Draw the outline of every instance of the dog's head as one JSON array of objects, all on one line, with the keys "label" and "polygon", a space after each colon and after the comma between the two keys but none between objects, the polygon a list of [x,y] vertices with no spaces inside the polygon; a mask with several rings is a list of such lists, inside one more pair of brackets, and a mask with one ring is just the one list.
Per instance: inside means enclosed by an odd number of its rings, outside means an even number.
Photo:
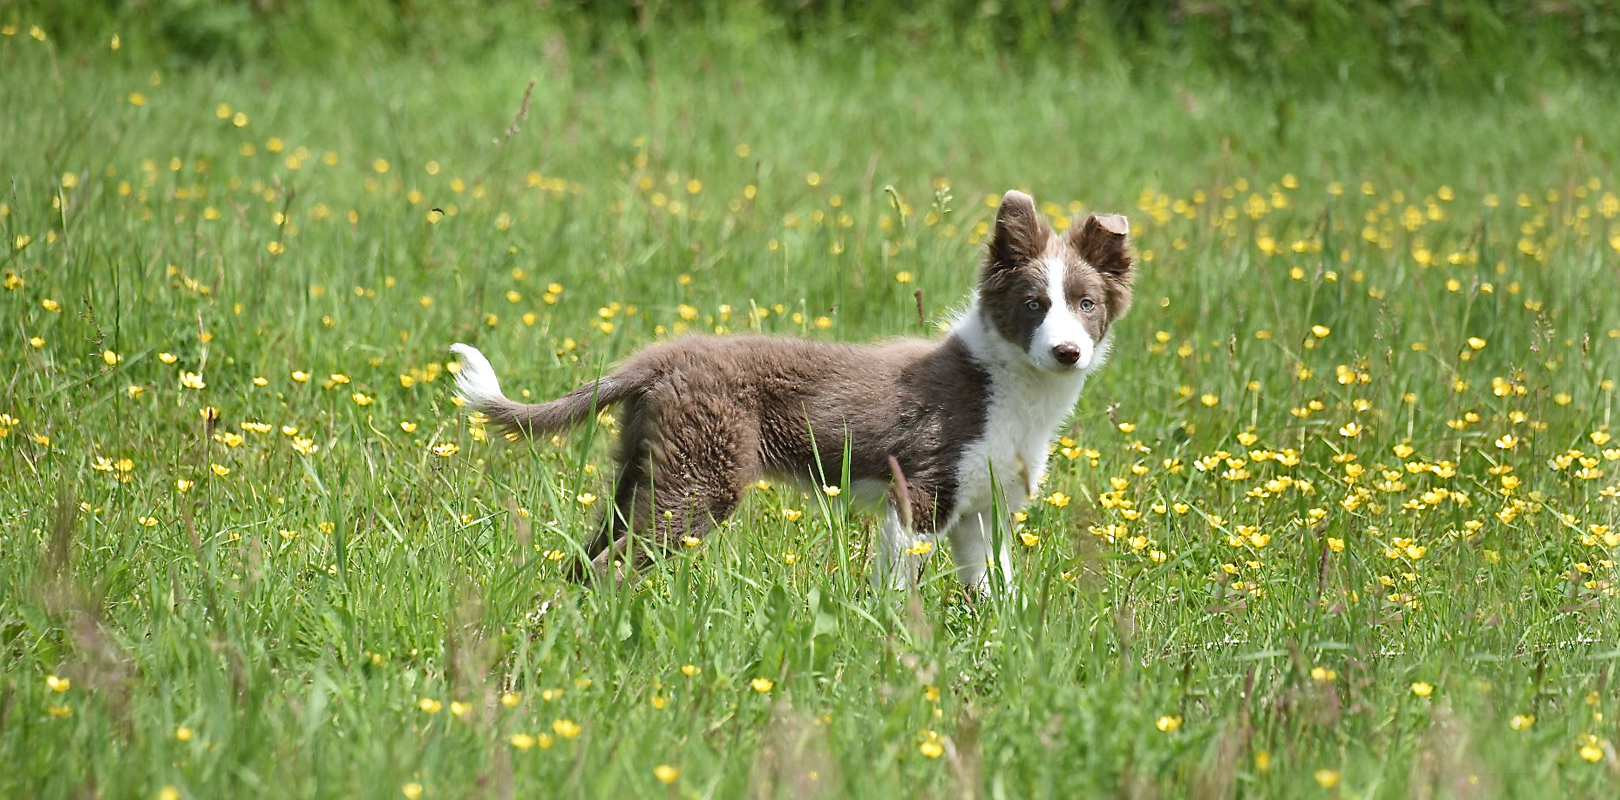
[{"label": "dog's head", "polygon": [[1020,349],[1035,367],[1053,371],[1091,371],[1106,358],[1105,336],[1111,326],[1131,305],[1134,268],[1128,245],[1129,224],[1124,216],[1093,214],[1082,220],[1077,217],[1066,233],[1056,235],[1029,195],[1009,190],[1001,202],[980,279],[979,293],[981,310],[998,336]]}]

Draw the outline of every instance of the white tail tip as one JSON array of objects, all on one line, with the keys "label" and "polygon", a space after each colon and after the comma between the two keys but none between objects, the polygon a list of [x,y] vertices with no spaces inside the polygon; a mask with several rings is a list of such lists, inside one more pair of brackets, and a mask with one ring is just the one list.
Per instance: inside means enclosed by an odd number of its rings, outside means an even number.
[{"label": "white tail tip", "polygon": [[456,376],[457,393],[475,410],[481,410],[494,403],[506,400],[492,366],[485,356],[477,349],[467,344],[455,343],[450,348],[460,359],[460,369]]}]

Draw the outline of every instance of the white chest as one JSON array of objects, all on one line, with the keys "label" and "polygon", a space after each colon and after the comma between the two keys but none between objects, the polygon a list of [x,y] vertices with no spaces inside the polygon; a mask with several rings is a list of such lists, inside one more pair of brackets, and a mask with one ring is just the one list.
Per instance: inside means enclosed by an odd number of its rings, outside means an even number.
[{"label": "white chest", "polygon": [[1044,476],[1049,447],[1054,433],[1073,408],[1085,381],[1085,374],[1018,371],[1014,374],[997,375],[993,383],[983,438],[964,449],[958,472],[958,499],[955,516],[989,509],[995,502],[1008,511],[1020,509],[1037,490]]}]

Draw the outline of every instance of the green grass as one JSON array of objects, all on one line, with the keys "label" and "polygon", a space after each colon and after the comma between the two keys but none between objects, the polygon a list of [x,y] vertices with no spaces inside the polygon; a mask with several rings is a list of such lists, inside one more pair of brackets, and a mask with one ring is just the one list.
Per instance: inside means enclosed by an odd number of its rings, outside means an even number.
[{"label": "green grass", "polygon": [[[1330,89],[1291,99],[1212,79],[1171,86],[928,51],[903,60],[780,44],[705,59],[692,41],[672,41],[652,78],[629,51],[504,46],[463,61],[388,58],[348,70],[169,68],[119,52],[59,49],[22,30],[0,39],[4,75],[0,378],[0,795],[53,797],[408,796],[892,796],[1613,797],[1617,780],[1615,555],[1620,439],[1608,441],[1620,361],[1620,205],[1612,88],[1573,81],[1525,99]],[[930,332],[970,290],[992,198],[1011,186],[1032,190],[1057,219],[1078,208],[1130,214],[1141,268],[1136,309],[1118,326],[1114,362],[1090,384],[1019,534],[1020,596],[967,604],[937,559],[912,598],[867,588],[871,517],[828,498],[768,487],[702,544],[620,590],[568,586],[560,570],[602,509],[610,423],[531,445],[491,442],[450,403],[446,346],[469,340],[489,353],[510,392],[551,398],[647,343],[687,330],[755,330],[848,340]]]}]

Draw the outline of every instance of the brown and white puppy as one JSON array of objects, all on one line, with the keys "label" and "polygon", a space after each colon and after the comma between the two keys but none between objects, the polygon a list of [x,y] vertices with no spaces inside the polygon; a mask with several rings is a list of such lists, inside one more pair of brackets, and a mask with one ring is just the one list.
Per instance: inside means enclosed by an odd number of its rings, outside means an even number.
[{"label": "brown and white puppy", "polygon": [[456,387],[468,406],[506,430],[535,436],[577,425],[599,408],[620,405],[623,426],[616,457],[619,466],[612,506],[573,574],[581,579],[642,566],[653,550],[670,551],[687,536],[701,536],[736,509],[746,489],[763,475],[821,486],[847,473],[858,496],[889,497],[872,573],[875,585],[901,588],[915,584],[935,537],[948,538],[960,581],[973,592],[988,593],[992,566],[1010,578],[1006,518],[1038,490],[1055,430],[1070,413],[1087,377],[1103,364],[1110,350],[1110,328],[1130,307],[1134,272],[1125,217],[1093,214],[1057,236],[1027,194],[1011,190],[1002,199],[973,302],[942,341],[900,340],[865,346],[757,336],[683,338],[642,351],[613,372],[546,404],[523,404],[505,398],[491,364],[477,349],[461,343],[451,348],[462,359]]}]

